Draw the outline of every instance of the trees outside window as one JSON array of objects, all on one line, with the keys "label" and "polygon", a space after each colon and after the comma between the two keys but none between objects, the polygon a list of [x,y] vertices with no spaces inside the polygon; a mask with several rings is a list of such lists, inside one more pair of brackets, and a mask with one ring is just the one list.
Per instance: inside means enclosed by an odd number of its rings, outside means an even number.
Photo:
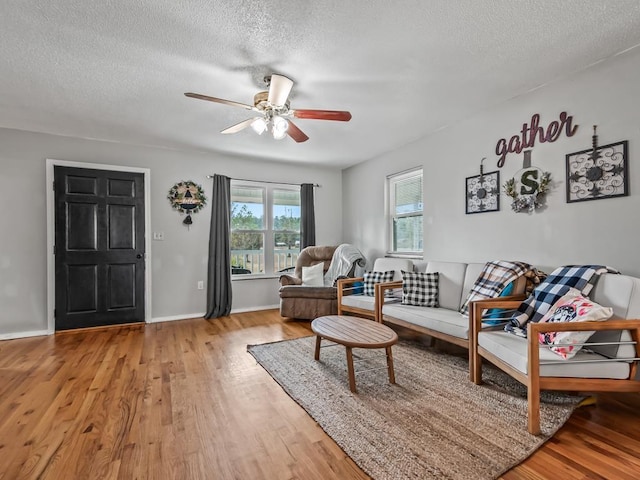
[{"label": "trees outside window", "polygon": [[231,238],[232,272],[235,275],[257,274],[270,275],[294,266],[300,249],[300,191],[299,187],[232,181],[231,194]]}]

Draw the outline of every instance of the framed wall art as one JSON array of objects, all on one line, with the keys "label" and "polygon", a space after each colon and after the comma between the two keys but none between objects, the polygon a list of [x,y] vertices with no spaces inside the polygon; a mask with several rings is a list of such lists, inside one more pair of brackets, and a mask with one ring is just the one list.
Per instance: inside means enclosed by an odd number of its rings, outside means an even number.
[{"label": "framed wall art", "polygon": [[486,173],[466,178],[466,214],[481,213],[494,211],[498,211],[500,207],[500,188],[499,171]]},{"label": "framed wall art", "polygon": [[597,147],[594,140],[594,148],[566,155],[566,199],[567,203],[618,197],[629,195],[628,161],[628,140]]}]

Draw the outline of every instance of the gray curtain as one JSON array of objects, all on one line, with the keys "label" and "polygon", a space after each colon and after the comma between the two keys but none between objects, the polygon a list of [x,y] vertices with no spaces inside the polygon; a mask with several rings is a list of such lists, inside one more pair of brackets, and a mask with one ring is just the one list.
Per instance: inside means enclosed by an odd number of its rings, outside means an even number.
[{"label": "gray curtain", "polygon": [[316,242],[315,215],[314,204],[314,185],[306,183],[301,185],[301,238],[300,247],[302,249],[308,246],[314,246]]},{"label": "gray curtain", "polygon": [[232,302],[231,265],[230,240],[230,211],[231,207],[230,178],[216,174],[213,178],[211,201],[212,208],[209,247],[208,279],[207,290],[207,311],[204,318],[215,318],[230,314]]}]

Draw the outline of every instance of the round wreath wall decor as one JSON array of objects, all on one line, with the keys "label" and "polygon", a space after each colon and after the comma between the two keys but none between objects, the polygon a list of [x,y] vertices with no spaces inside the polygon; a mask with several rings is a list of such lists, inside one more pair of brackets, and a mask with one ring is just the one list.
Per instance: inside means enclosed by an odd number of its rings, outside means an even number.
[{"label": "round wreath wall decor", "polygon": [[192,181],[181,181],[173,185],[167,196],[171,204],[172,208],[182,214],[188,214],[182,222],[187,225],[192,224],[191,214],[196,213],[203,209],[207,201],[203,188],[199,185]]},{"label": "round wreath wall decor", "polygon": [[546,194],[550,190],[551,172],[544,172],[540,169],[535,167],[530,167],[519,171],[514,177],[510,179],[503,185],[504,191],[508,196],[512,198],[511,208],[516,212],[531,212],[543,206]]}]

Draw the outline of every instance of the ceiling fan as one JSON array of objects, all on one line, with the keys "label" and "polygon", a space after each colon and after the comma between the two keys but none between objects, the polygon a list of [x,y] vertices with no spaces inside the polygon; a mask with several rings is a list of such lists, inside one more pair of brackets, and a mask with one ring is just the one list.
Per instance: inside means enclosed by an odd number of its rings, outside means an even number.
[{"label": "ceiling fan", "polygon": [[342,121],[349,121],[352,117],[349,111],[321,110],[298,110],[290,109],[289,95],[294,83],[290,78],[276,73],[265,77],[265,82],[269,90],[258,92],[254,97],[254,104],[251,105],[195,93],[184,93],[187,97],[199,99],[243,108],[260,114],[222,130],[221,133],[226,134],[236,133],[250,126],[256,133],[261,134],[268,130],[277,139],[281,139],[288,135],[297,142],[304,142],[310,138],[292,122],[290,118],[305,119],[312,119]]}]

